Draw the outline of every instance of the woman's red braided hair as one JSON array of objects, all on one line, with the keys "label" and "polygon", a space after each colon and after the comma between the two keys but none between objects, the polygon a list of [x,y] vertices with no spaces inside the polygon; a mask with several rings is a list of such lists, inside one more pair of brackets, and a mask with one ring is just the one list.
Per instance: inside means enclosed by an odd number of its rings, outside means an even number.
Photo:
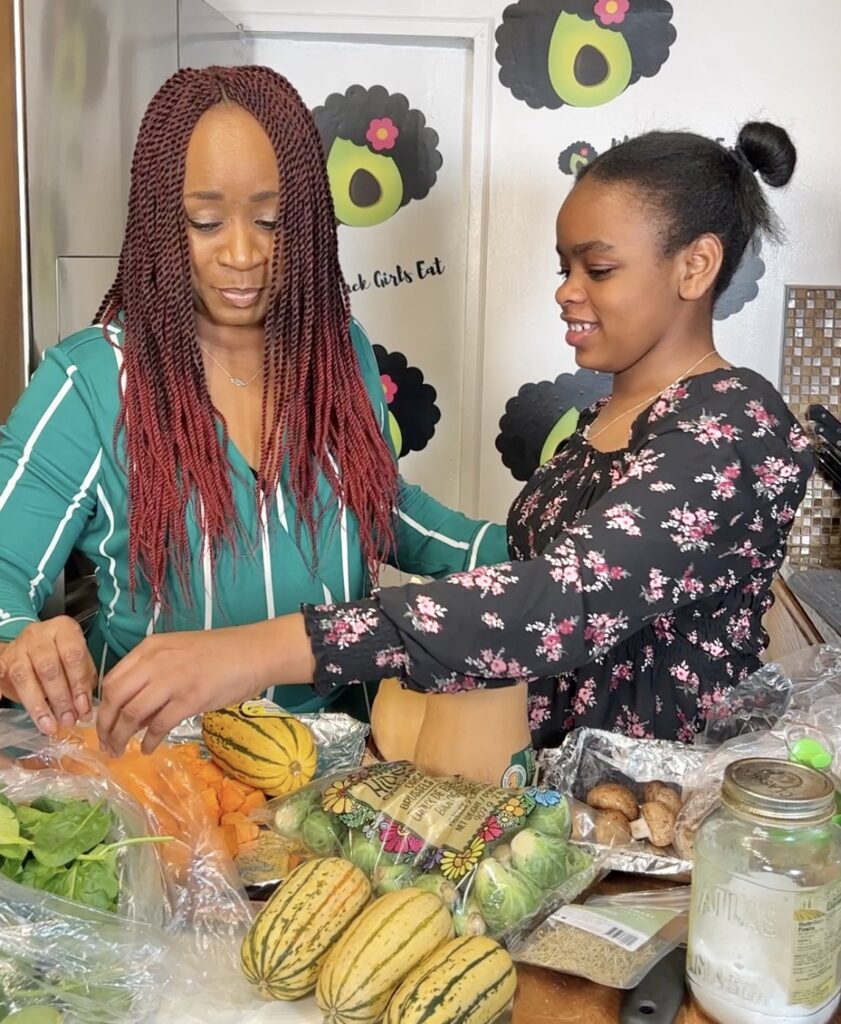
[{"label": "woman's red braided hair", "polygon": [[168,571],[188,593],[189,559],[186,511],[193,500],[214,562],[221,543],[235,543],[238,529],[224,432],[220,442],[196,336],[190,258],[182,196],[188,143],[197,120],[209,107],[227,100],[249,111],[267,132],[278,160],[281,190],[270,299],[265,326],[264,380],[276,382],[272,404],[265,393],[256,500],[271,508],[283,464],[288,460],[288,481],[296,506],[296,531],[305,526],[315,538],[324,510],[316,500],[319,473],[325,476],[335,497],[358,518],[363,554],[373,575],[392,547],[397,468],[377,425],[350,339],[348,291],[339,264],[334,210],[317,128],[297,92],[282,76],[266,67],[183,69],[168,80],[151,101],[142,121],[132,164],[127,225],[116,278],[100,308],[97,319],[106,325],[119,316],[123,322],[123,399],[114,442],[124,430],[129,482],[129,569],[131,593],[136,592],[139,571],[146,577],[155,601],[165,603]]}]

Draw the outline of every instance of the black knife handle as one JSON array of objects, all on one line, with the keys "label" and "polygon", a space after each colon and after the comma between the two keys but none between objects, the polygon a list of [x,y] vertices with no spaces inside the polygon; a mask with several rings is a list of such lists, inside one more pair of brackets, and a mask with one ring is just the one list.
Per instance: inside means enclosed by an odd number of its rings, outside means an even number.
[{"label": "black knife handle", "polygon": [[626,993],[622,1003],[619,1020],[620,1024],[672,1024],[682,1007],[686,995],[685,980],[686,948],[679,946],[657,963],[633,990]]}]

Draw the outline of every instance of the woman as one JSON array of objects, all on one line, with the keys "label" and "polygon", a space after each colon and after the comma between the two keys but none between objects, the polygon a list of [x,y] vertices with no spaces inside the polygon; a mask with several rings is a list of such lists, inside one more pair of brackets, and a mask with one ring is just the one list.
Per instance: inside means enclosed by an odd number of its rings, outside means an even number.
[{"label": "woman", "polygon": [[[498,722],[529,713],[537,745],[557,744],[573,725],[599,726],[640,736],[691,739],[704,722],[706,710],[757,666],[766,638],[761,625],[773,576],[783,560],[786,538],[812,468],[808,442],[776,391],[753,371],[733,368],[714,350],[712,309],[756,233],[773,231],[773,218],[755,173],[771,186],[785,185],[794,170],[795,150],[785,131],[771,124],[745,125],[734,151],[689,133],[651,133],[611,149],[583,170],[556,219],[562,279],[556,297],[578,365],[615,374],[612,396],[583,415],[577,432],[532,480],[510,510],[511,562],[429,584],[382,590],[376,597],[340,606],[308,608],[301,614],[237,630],[247,661],[221,663],[196,634],[179,634],[177,647],[146,640],[107,678],[98,731],[104,744],[116,751],[141,727],[148,750],[183,716],[255,693],[268,681],[314,680],[319,692],[376,674],[398,674],[407,687],[426,692],[458,692],[468,709],[493,700]],[[460,741],[493,743],[462,722]],[[450,733],[435,737],[440,746],[459,741],[450,715]]]},{"label": "woman", "polygon": [[[143,117],[133,162],[128,218],[117,276],[94,325],[49,350],[5,428],[0,449],[0,656],[0,691],[21,702],[46,734],[88,712],[92,685],[146,637],[242,625],[294,610],[302,603],[353,599],[366,595],[382,560],[423,575],[438,575],[507,556],[504,530],[451,512],[399,479],[395,459],[383,435],[387,412],[374,356],[362,329],[349,317],[348,292],[339,267],[335,219],[317,128],[297,93],[281,76],[264,67],[182,70],[162,86]],[[68,617],[36,621],[50,586],[74,549],[95,563],[99,609],[89,637]],[[283,691],[284,704],[298,712],[338,703],[300,685]]]}]

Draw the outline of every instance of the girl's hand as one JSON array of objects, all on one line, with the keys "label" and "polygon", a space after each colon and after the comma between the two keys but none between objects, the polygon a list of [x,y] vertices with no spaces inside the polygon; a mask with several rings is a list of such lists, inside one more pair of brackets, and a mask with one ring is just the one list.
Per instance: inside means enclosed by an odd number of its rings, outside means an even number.
[{"label": "girl's hand", "polygon": [[39,730],[48,735],[55,735],[58,725],[73,726],[79,717],[84,718],[91,709],[91,694],[98,678],[80,626],[72,617],[58,616],[48,620],[27,625],[16,639],[0,646],[0,693],[22,704]]},{"label": "girl's hand", "polygon": [[166,633],[146,638],[105,677],[102,690],[102,702],[98,710],[97,729],[102,746],[116,756],[122,753],[131,736],[145,728],[142,751],[150,754],[174,727],[190,716],[239,702],[257,694],[268,685],[266,657],[260,654],[265,647],[266,631],[259,625],[205,631]]}]

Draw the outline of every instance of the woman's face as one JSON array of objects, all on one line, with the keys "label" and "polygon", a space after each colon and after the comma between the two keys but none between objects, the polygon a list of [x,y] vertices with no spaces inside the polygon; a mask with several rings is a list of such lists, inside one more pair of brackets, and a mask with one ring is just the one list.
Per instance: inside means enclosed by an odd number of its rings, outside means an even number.
[{"label": "woman's face", "polygon": [[234,104],[220,104],[206,111],[197,123],[188,145],[184,183],[184,205],[191,256],[193,293],[196,309],[218,326],[255,326],[264,322],[270,293],[272,262],[279,197],[279,173],[273,147],[265,131],[251,114]]},{"label": "woman's face", "polygon": [[564,279],[556,293],[562,319],[567,323],[566,341],[574,350],[579,367],[610,373],[621,372],[636,364],[665,338],[683,312],[679,291],[683,256],[663,257],[656,213],[629,188],[601,183],[589,176],[574,187],[559,211],[556,226],[557,247]]}]

